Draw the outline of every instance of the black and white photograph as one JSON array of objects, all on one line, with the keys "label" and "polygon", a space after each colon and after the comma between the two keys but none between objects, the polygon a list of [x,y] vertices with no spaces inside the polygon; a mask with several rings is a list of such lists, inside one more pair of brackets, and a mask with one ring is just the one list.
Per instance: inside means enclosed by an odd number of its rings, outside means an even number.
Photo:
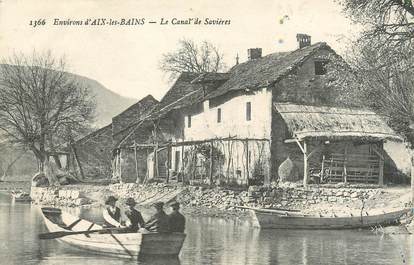
[{"label": "black and white photograph", "polygon": [[380,265],[414,264],[414,4],[412,0],[176,0],[0,0],[0,264],[84,265],[190,265],[194,264],[243,265],[336,265]]}]

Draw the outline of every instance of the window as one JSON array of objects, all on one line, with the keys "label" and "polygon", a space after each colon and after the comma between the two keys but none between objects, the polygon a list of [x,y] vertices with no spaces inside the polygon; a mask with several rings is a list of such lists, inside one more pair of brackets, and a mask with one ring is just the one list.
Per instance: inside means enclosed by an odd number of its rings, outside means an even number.
[{"label": "window", "polygon": [[222,115],[221,108],[218,108],[217,111],[217,123],[221,123],[222,118],[221,113]]},{"label": "window", "polygon": [[190,128],[191,128],[191,115],[188,115],[187,118],[187,127]]},{"label": "window", "polygon": [[327,61],[319,60],[314,62],[315,66],[315,75],[325,75],[327,71],[326,68]]},{"label": "window", "polygon": [[247,102],[246,105],[246,120],[249,121],[251,120],[251,102]]}]

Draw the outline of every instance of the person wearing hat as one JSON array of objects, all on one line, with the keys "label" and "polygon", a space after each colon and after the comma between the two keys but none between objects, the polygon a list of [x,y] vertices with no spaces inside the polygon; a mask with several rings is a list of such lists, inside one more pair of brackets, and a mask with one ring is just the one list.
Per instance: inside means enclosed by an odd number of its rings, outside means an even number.
[{"label": "person wearing hat", "polygon": [[134,208],[136,204],[135,200],[132,198],[127,198],[127,199],[125,203],[128,207],[126,211],[125,212],[126,217],[127,215],[128,220],[126,224],[127,224],[127,231],[130,232],[137,232],[140,228],[144,227],[145,223],[143,218],[140,212]]},{"label": "person wearing hat", "polygon": [[163,209],[164,203],[162,202],[157,202],[153,204],[153,205],[156,210],[156,212],[150,219],[146,224],[145,227],[148,230],[152,232],[169,232],[168,216],[166,214]]},{"label": "person wearing hat", "polygon": [[168,215],[169,227],[169,231],[172,232],[177,232],[184,233],[185,227],[185,217],[179,212],[180,204],[176,201],[171,204],[170,205],[173,211],[172,213]]},{"label": "person wearing hat", "polygon": [[122,225],[120,224],[121,218],[121,212],[119,208],[116,205],[117,198],[111,195],[106,199],[105,204],[106,207],[103,211],[103,217],[105,221],[105,225],[108,227],[119,227]]}]

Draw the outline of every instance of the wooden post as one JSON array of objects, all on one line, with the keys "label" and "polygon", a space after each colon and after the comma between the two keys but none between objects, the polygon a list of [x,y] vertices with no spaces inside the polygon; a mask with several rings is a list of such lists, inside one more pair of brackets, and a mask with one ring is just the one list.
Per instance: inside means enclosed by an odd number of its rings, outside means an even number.
[{"label": "wooden post", "polygon": [[155,148],[154,149],[154,170],[153,175],[154,173],[154,178],[159,178],[158,161],[158,143],[157,143]]},{"label": "wooden post", "polygon": [[134,141],[134,156],[135,162],[136,178],[136,183],[140,183],[141,182],[139,176],[138,160],[137,155],[137,145],[135,139]]},{"label": "wooden post", "polygon": [[119,179],[121,184],[123,183],[122,178],[122,148],[120,148],[119,153]]},{"label": "wooden post", "polygon": [[72,144],[71,143],[71,148],[74,155],[75,160],[79,169],[80,174],[82,179],[84,179],[84,175],[81,163],[80,164],[79,158],[77,154],[75,146]]},{"label": "wooden post", "polygon": [[184,159],[184,154],[185,148],[184,150],[184,145],[182,145],[181,152],[181,157],[180,170],[182,177],[182,181],[184,184],[185,177],[185,172],[186,174],[185,170]]},{"label": "wooden post", "polygon": [[414,153],[411,149],[411,195],[412,206],[414,206]]},{"label": "wooden post", "polygon": [[304,169],[303,186],[305,187],[307,186],[309,177],[308,170],[308,163],[307,148],[307,144],[305,140],[303,143],[303,153],[304,165]]},{"label": "wooden post", "polygon": [[249,186],[249,143],[247,139],[246,141],[246,176],[247,186]]},{"label": "wooden post", "polygon": [[167,147],[167,153],[166,170],[166,183],[169,183],[169,176],[170,178],[169,173],[170,173],[169,170],[171,166],[170,164],[171,164],[170,158],[171,154],[171,144],[168,144]]},{"label": "wooden post", "polygon": [[209,171],[210,169],[209,176],[209,181],[211,186],[213,182],[213,141],[211,141],[210,146],[210,154],[209,158],[210,160]]},{"label": "wooden post", "polygon": [[384,185],[383,174],[384,176],[383,172],[384,166],[384,161],[383,157],[380,157],[379,160],[379,179],[378,183],[381,187],[382,186]]},{"label": "wooden post", "polygon": [[347,145],[345,145],[344,156],[343,172],[344,183],[347,183],[347,150],[348,152],[347,148],[348,149]]}]

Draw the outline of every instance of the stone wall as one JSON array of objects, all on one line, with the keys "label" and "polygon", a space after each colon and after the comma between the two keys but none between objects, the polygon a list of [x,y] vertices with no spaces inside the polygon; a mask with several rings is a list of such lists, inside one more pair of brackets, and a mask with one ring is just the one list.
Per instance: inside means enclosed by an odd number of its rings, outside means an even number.
[{"label": "stone wall", "polygon": [[51,205],[56,206],[70,206],[68,207],[81,206],[86,205],[91,203],[91,201],[86,195],[85,191],[77,189],[63,189],[56,187],[46,187],[48,188],[40,187],[31,187],[30,195],[32,199],[35,204]]},{"label": "stone wall", "polygon": [[[364,201],[366,210],[377,209],[384,209],[389,206],[391,201],[395,200],[395,192],[388,192],[384,189],[373,186],[333,187],[318,188],[317,186],[311,186],[306,189],[292,184],[274,187],[251,186],[248,191],[242,190],[230,190],[222,187],[208,188],[200,186],[190,186],[170,185],[163,183],[152,183],[147,185],[131,184],[116,184],[98,187],[92,186],[84,186],[39,188],[33,187],[31,193],[32,198],[36,204],[73,207],[87,205],[98,206],[103,204],[105,198],[111,194],[119,198],[118,204],[122,207],[128,197],[133,197],[140,207],[150,207],[155,201],[162,201],[166,203],[173,200],[177,200],[182,204],[184,212],[217,216],[224,216],[239,212],[244,211],[237,206],[249,207],[295,209],[300,210],[305,213],[316,213],[329,214],[333,212],[340,214],[348,212],[358,214]],[[405,207],[399,204],[393,207]]]}]

